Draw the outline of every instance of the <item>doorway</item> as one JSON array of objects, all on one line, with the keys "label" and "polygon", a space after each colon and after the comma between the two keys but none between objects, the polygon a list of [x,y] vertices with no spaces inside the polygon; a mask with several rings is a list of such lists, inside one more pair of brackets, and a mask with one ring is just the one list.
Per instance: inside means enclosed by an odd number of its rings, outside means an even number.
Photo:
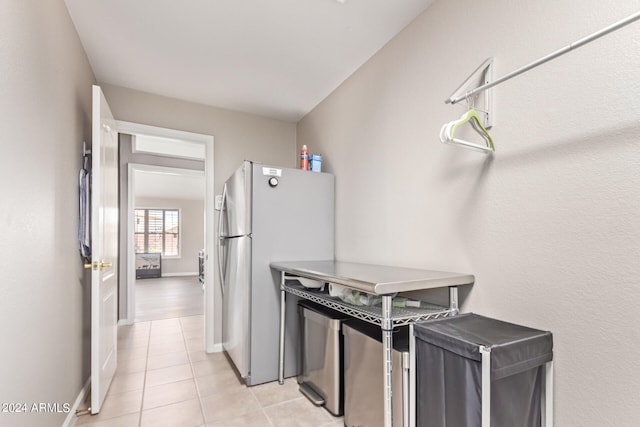
[{"label": "doorway", "polygon": [[133,207],[133,230],[129,229],[127,239],[133,239],[135,261],[134,304],[134,321],[138,322],[199,315],[204,316],[204,288],[200,281],[199,254],[204,251],[204,170],[187,169],[128,163],[128,175],[135,202],[128,206],[130,219]]},{"label": "doorway", "polygon": [[[145,135],[173,141],[185,141],[189,143],[201,144],[204,148],[204,184],[204,245],[204,279],[203,288],[205,328],[205,351],[210,352],[220,351],[220,345],[214,345],[214,267],[213,263],[214,243],[214,215],[213,211],[214,197],[214,136],[193,133],[127,122],[117,121],[117,129],[121,134],[134,135]],[[126,274],[120,276],[123,285],[120,290],[126,295],[126,303],[121,305],[120,324],[133,324],[135,320],[135,251],[133,241],[133,232],[134,202],[133,186],[135,182],[135,170],[147,168],[150,166],[128,162],[126,186],[121,180],[121,192],[126,191],[127,196],[126,223],[126,233],[122,236],[132,236],[126,238],[127,242],[124,252],[126,256]],[[156,156],[182,157],[175,154],[160,154]],[[150,157],[155,155],[147,153]]]}]

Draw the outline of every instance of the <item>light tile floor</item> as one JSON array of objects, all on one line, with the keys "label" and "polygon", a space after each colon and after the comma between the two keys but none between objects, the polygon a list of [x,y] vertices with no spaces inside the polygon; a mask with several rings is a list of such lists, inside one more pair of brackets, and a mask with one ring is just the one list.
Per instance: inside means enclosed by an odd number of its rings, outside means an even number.
[{"label": "light tile floor", "polygon": [[343,419],[334,417],[324,409],[316,407],[299,393],[295,379],[287,379],[282,387],[276,382],[247,388],[239,382],[223,353],[207,354],[204,350],[204,316],[191,316],[178,318],[142,322],[119,327],[118,346],[118,369],[101,411],[98,415],[84,415],[77,418],[76,426],[135,427],[159,426],[182,427],[200,426],[231,427],[241,426],[262,427],[334,427],[343,426]]}]

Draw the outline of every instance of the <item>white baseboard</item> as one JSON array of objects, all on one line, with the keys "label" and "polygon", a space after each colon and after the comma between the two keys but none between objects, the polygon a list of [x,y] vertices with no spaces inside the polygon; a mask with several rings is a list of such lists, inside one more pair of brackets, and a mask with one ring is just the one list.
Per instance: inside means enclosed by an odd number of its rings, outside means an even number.
[{"label": "white baseboard", "polygon": [[185,272],[181,273],[162,273],[161,277],[182,277],[193,276],[197,276],[200,274],[197,272]]},{"label": "white baseboard", "polygon": [[90,388],[91,380],[90,376],[81,390],[69,412],[62,426],[63,427],[71,427],[75,426],[77,420],[76,411],[85,400],[86,397],[89,392]]},{"label": "white baseboard", "polygon": [[223,351],[222,343],[218,343],[216,344],[211,345],[213,346],[208,346],[206,350],[207,353],[218,353]]},{"label": "white baseboard", "polygon": [[128,325],[132,325],[135,323],[134,320],[130,319],[120,319],[118,322],[118,326]]}]

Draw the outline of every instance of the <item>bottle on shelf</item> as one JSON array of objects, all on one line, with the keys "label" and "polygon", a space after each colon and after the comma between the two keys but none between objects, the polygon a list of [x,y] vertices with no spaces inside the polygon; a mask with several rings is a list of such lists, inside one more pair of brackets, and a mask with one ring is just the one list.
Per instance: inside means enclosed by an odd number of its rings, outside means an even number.
[{"label": "bottle on shelf", "polygon": [[309,170],[309,153],[308,149],[306,145],[303,145],[300,154],[300,169],[305,170]]}]

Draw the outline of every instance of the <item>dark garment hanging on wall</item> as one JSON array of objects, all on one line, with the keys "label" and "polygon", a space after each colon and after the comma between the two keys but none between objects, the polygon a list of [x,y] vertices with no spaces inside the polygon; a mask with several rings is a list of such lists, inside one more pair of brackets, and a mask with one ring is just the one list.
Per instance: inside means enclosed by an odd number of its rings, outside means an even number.
[{"label": "dark garment hanging on wall", "polygon": [[91,156],[85,153],[84,158],[84,166],[79,173],[79,225],[78,236],[80,253],[86,263],[91,262],[91,173],[90,169],[91,163]]}]

